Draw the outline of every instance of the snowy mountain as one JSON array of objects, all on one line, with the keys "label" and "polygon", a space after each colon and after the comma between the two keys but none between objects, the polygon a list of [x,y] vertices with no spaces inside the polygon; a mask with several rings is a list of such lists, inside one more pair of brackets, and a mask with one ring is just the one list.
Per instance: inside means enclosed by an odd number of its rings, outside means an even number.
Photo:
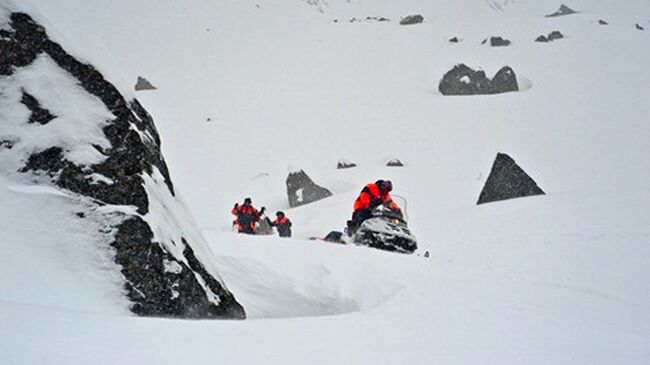
[{"label": "snowy mountain", "polygon": [[[0,150],[2,198],[12,213],[4,215],[0,288],[0,354],[7,363],[121,363],[334,364],[646,364],[650,356],[650,275],[649,160],[650,4],[644,0],[565,0],[575,14],[550,17],[563,3],[548,0],[368,1],[237,0],[137,1],[32,0],[20,6],[47,29],[47,34],[78,60],[92,64],[128,101],[135,96],[155,120],[175,198],[185,201],[199,228],[195,230],[187,213],[166,200],[171,194],[163,172],[143,175],[146,195],[175,214],[169,220],[147,223],[170,230],[155,237],[187,231],[196,252],[204,235],[207,246],[200,256],[208,271],[224,281],[247,313],[247,321],[183,321],[129,316],[117,264],[106,264],[97,233],[104,227],[87,214],[81,221],[74,213],[84,210],[44,175],[43,180],[25,180],[18,171],[29,156],[13,148]],[[379,178],[392,179],[420,248],[414,255],[399,255],[361,247],[308,240],[343,228],[361,187]],[[446,72],[462,63],[491,77],[506,65],[516,73],[520,91],[491,95],[445,96],[437,88]],[[294,238],[239,236],[231,230],[231,205],[247,196],[270,211],[283,210],[294,224]],[[508,154],[545,194],[476,205],[498,154]],[[51,115],[104,121],[107,111],[78,102],[60,111],[42,101],[77,91],[63,78],[25,89]],[[1,78],[9,103],[0,104],[1,134],[28,138],[27,129],[13,132],[18,121],[35,130],[14,79]],[[286,184],[288,173],[301,169],[333,196],[290,209]],[[103,145],[98,124],[93,129],[66,131],[65,138],[73,146]],[[158,90],[131,92],[138,77],[146,77]],[[402,27],[401,18],[420,13],[425,22]],[[565,36],[545,44],[534,40],[555,31]],[[491,36],[510,40],[508,47],[490,47]],[[37,135],[51,143],[61,143],[61,134]],[[336,169],[339,159],[355,163],[355,168]],[[93,158],[93,148],[73,154],[78,158]],[[386,167],[387,160],[398,158],[406,167]],[[32,114],[49,118],[37,107]]]}]

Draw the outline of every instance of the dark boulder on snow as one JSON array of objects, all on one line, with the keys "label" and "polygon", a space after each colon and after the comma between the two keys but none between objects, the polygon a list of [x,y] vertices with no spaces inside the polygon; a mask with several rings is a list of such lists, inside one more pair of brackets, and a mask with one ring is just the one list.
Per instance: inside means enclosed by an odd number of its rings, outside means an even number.
[{"label": "dark boulder on snow", "polygon": [[561,32],[557,31],[551,31],[553,32],[549,33],[548,37],[547,37],[549,41],[552,41],[564,38],[564,36]]},{"label": "dark boulder on snow", "polygon": [[637,23],[636,22],[635,26],[637,30],[645,30],[645,28],[639,24]]},{"label": "dark boulder on snow", "polygon": [[476,71],[463,64],[459,64],[445,74],[439,84],[439,91],[444,95],[480,95],[495,94],[519,90],[516,74],[510,67],[506,66],[499,70],[492,80],[487,77],[484,71]]},{"label": "dark boulder on snow", "polygon": [[454,37],[448,40],[450,41],[448,42],[453,43],[459,43],[460,41],[460,39],[458,37]]},{"label": "dark boulder on snow", "polygon": [[569,15],[578,13],[578,12],[563,4],[562,4],[559,9],[555,12],[551,14],[546,15],[546,17],[553,17]]},{"label": "dark boulder on snow", "polygon": [[547,43],[549,41],[547,37],[545,35],[542,35],[538,36],[535,40],[535,42],[540,42]]},{"label": "dark boulder on snow", "polygon": [[303,205],[326,198],[333,194],[327,189],[317,185],[311,179],[302,169],[289,174],[286,180],[287,191],[289,203],[291,207],[295,207]]},{"label": "dark boulder on snow", "polygon": [[[185,318],[245,318],[245,311],[211,268],[209,249],[201,237],[195,236],[196,227],[188,227],[181,210],[186,209],[176,198],[168,170],[160,149],[161,141],[152,118],[137,100],[126,100],[119,90],[91,65],[81,62],[48,37],[46,30],[25,13],[10,13],[8,25],[4,23],[0,43],[0,104],[9,108],[21,103],[31,112],[24,122],[15,118],[2,123],[13,123],[13,133],[22,138],[0,135],[1,140],[11,138],[16,148],[2,155],[4,168],[17,171],[42,184],[52,185],[72,193],[69,199],[77,199],[85,219],[95,220],[104,228],[97,233],[99,242],[110,244],[114,253],[112,258],[121,268],[125,293],[131,303],[131,311],[139,315]],[[44,125],[58,138],[34,141],[30,136]],[[168,222],[178,222],[178,229],[157,223],[156,218]],[[53,115],[42,106],[51,106],[59,115]],[[51,86],[45,89],[34,87],[40,82]],[[38,98],[44,93],[51,96],[47,100]],[[166,208],[167,204],[174,204],[176,209]],[[107,248],[98,247],[98,252],[105,252]],[[155,220],[145,220],[153,214]],[[26,78],[37,82],[24,82]],[[16,74],[24,77],[8,77]],[[151,204],[158,200],[163,204]]]},{"label": "dark boulder on snow", "polygon": [[146,79],[142,77],[139,76],[135,85],[135,89],[136,91],[149,90],[156,90],[157,88],[153,85]]},{"label": "dark boulder on snow", "polygon": [[608,25],[608,22],[604,20],[600,19],[599,21],[598,19],[598,24],[603,25]]},{"label": "dark boulder on snow", "polygon": [[352,168],[358,166],[354,163],[343,159],[341,160],[339,160],[337,164],[337,169],[343,169]]},{"label": "dark boulder on snow", "polygon": [[407,16],[400,20],[400,25],[412,25],[421,23],[425,20],[423,16],[418,14],[419,15],[411,15]]},{"label": "dark boulder on snow", "polygon": [[498,153],[495,160],[490,173],[480,194],[477,205],[497,201],[536,195],[544,195],[545,193],[539,188],[534,180],[520,168],[512,158],[506,154]]},{"label": "dark boulder on snow", "polygon": [[386,166],[391,167],[403,167],[405,166],[399,159],[395,158],[387,161]]},{"label": "dark boulder on snow", "polygon": [[[489,38],[489,42],[491,47],[505,47],[511,45],[511,41],[507,39],[505,39],[499,36],[494,36]],[[481,43],[484,44],[488,42],[485,40]]]}]

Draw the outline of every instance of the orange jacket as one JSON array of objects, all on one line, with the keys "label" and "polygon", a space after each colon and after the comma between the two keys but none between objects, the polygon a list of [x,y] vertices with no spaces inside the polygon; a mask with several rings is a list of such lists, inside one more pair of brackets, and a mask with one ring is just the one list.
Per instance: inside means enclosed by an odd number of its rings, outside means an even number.
[{"label": "orange jacket", "polygon": [[354,206],[354,211],[362,209],[370,209],[372,204],[373,200],[380,199],[383,204],[387,204],[390,208],[395,209],[399,209],[398,205],[393,201],[389,193],[381,194],[378,187],[375,183],[370,183],[365,186],[358,197],[355,201]]},{"label": "orange jacket", "polygon": [[238,216],[241,214],[245,214],[244,215],[257,217],[259,215],[258,210],[251,205],[248,206],[244,205],[237,205],[239,206],[233,208],[231,211],[232,214]]},{"label": "orange jacket", "polygon": [[291,227],[291,223],[289,219],[285,216],[286,217],[278,218],[274,221],[272,223],[273,226],[286,225],[287,223],[289,227]]}]

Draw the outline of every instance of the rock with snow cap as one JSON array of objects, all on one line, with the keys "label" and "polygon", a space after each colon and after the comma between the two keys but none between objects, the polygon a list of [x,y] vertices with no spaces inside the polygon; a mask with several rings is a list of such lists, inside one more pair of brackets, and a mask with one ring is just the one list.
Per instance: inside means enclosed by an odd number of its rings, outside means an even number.
[{"label": "rock with snow cap", "polygon": [[291,207],[295,207],[311,203],[331,196],[332,194],[329,190],[314,183],[308,175],[301,169],[292,169],[286,180],[287,192],[289,204]]}]

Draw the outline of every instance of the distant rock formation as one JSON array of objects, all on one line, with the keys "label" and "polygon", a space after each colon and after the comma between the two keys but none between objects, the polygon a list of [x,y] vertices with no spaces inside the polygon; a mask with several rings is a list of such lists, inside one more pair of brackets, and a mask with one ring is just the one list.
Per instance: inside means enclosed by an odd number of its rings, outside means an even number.
[{"label": "distant rock formation", "polygon": [[157,88],[151,84],[148,80],[144,78],[139,76],[135,85],[135,89],[136,91],[147,90],[156,90]]},{"label": "distant rock formation", "polygon": [[498,71],[492,80],[487,77],[484,71],[476,71],[463,64],[459,64],[445,74],[439,84],[439,91],[444,95],[480,95],[495,94],[516,91],[520,91],[515,72],[509,66],[505,66]]},{"label": "distant rock formation", "polygon": [[545,17],[553,17],[569,15],[578,13],[578,12],[563,4],[562,4],[559,9],[555,12],[551,14],[546,15]]},{"label": "distant rock formation", "polygon": [[460,41],[460,39],[458,37],[454,37],[448,40],[450,41],[448,42],[453,43],[459,43]]},{"label": "distant rock formation", "polygon": [[386,166],[391,167],[403,167],[405,166],[399,159],[395,158],[387,161]]},{"label": "distant rock formation", "polygon": [[421,15],[409,15],[400,20],[400,25],[412,25],[421,23],[424,21],[424,17]]},{"label": "distant rock formation", "polygon": [[[490,46],[493,47],[505,47],[511,45],[511,41],[507,39],[505,39],[499,36],[494,36],[489,38]],[[488,40],[489,39],[482,40],[482,44],[486,44]]]},{"label": "distant rock formation", "polygon": [[490,173],[480,194],[477,205],[497,201],[536,195],[544,195],[545,193],[539,188],[534,180],[520,168],[512,158],[506,154],[498,153],[495,160]]},{"label": "distant rock formation", "polygon": [[[91,65],[81,62],[48,37],[46,30],[25,13],[6,11],[0,4],[0,15],[8,18],[0,20],[0,66],[0,105],[15,110],[29,110],[23,121],[19,114],[2,122],[13,127],[0,130],[0,140],[10,142],[2,156],[3,173],[12,174],[73,193],[79,204],[78,219],[91,219],[105,227],[96,235],[114,248],[114,260],[121,269],[125,294],[131,302],[130,310],[137,315],[185,318],[245,318],[245,312],[212,269],[211,254],[191,221],[185,221],[184,206],[176,197],[166,164],[160,150],[161,141],[152,118],[137,100],[128,100]],[[48,133],[58,138],[42,140],[32,138],[43,130],[38,128],[48,128]],[[153,215],[180,228],[167,227],[149,219]],[[46,106],[57,111],[57,116],[47,110]]]},{"label": "distant rock formation", "polygon": [[355,163],[342,159],[338,161],[337,165],[337,169],[343,169],[352,168],[357,166]]},{"label": "distant rock formation", "polygon": [[319,200],[323,199],[332,195],[332,193],[327,189],[317,185],[311,179],[303,170],[297,170],[289,174],[286,180],[287,192],[290,207],[295,207],[307,204]]},{"label": "distant rock formation", "polygon": [[636,22],[635,26],[637,30],[644,30],[646,29],[639,24],[637,23]]},{"label": "distant rock formation", "polygon": [[561,32],[557,31],[552,32],[547,35],[549,36],[541,35],[534,40],[537,42],[551,42],[560,39],[564,38],[564,36]]},{"label": "distant rock formation", "polygon": [[600,19],[599,21],[598,19],[598,24],[603,25],[608,25],[608,22],[604,20]]}]

